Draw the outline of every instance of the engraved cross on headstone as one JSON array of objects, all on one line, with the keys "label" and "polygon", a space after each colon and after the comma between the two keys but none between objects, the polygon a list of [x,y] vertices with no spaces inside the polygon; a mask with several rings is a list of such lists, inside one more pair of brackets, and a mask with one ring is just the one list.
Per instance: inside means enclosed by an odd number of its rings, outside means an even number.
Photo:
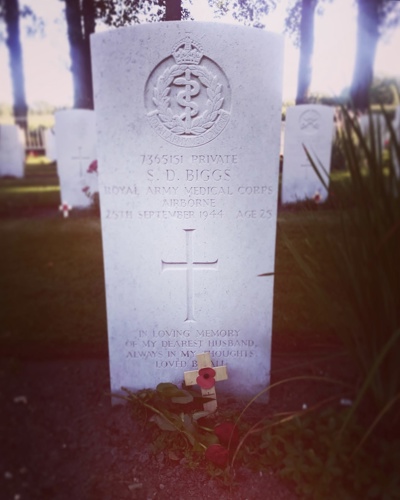
[{"label": "engraved cross on headstone", "polygon": [[73,157],[72,155],[71,160],[78,160],[79,162],[79,174],[81,178],[83,176],[82,167],[82,160],[90,160],[90,157],[86,157],[82,155],[82,148],[83,147],[79,146],[78,151],[78,156]]},{"label": "engraved cross on headstone", "polygon": [[194,279],[193,272],[196,271],[217,270],[218,259],[211,262],[197,262],[193,260],[193,235],[194,229],[184,229],[186,236],[186,262],[166,262],[162,260],[162,271],[171,270],[181,270],[186,271],[186,284],[187,306],[187,313],[185,322],[194,322]]}]

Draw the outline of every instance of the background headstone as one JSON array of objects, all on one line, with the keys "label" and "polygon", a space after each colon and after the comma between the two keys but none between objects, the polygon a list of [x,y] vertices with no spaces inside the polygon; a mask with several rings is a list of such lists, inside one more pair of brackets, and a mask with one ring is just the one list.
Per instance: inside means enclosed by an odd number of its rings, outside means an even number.
[{"label": "background headstone", "polygon": [[155,386],[162,381],[180,384],[185,371],[196,369],[196,354],[209,351],[214,365],[226,365],[230,375],[218,391],[250,396],[265,388],[269,381],[273,292],[273,276],[259,276],[274,271],[278,174],[281,116],[282,58],[282,37],[256,29],[206,23],[170,22],[144,25],[93,35],[91,39],[98,148],[100,197],[106,286],[111,384],[112,391],[117,392],[123,386],[136,390]]},{"label": "background headstone", "polygon": [[372,123],[373,131],[371,131],[371,121],[369,114],[365,114],[360,116],[358,120],[360,128],[362,134],[366,140],[370,148],[372,148],[371,139],[371,132],[372,132],[375,139],[374,145],[376,152],[381,151],[384,149],[388,131],[386,122],[385,117],[381,114],[372,114]]},{"label": "background headstone", "polygon": [[60,182],[61,198],[60,202],[69,204],[74,208],[82,208],[90,206],[92,202],[91,198],[86,194],[86,188],[92,179],[93,175],[87,172],[90,165],[96,158],[95,125],[95,111],[79,109],[72,110],[63,110],[55,113],[55,130],[57,165],[57,170]]},{"label": "background headstone", "polygon": [[55,133],[54,128],[48,128],[44,130],[45,150],[45,155],[49,161],[53,162],[57,160],[56,152],[56,148]]},{"label": "background headstone", "polygon": [[0,125],[0,177],[6,176],[10,176],[18,178],[22,178],[24,175],[24,165],[25,155],[23,133],[16,125]]},{"label": "background headstone", "polygon": [[[331,156],[334,133],[334,108],[321,105],[299,105],[287,108],[286,117],[283,167],[282,180],[282,203],[290,203],[316,197],[322,201],[326,199],[328,194],[311,165],[302,145],[305,146],[322,173],[321,163],[328,174],[330,170]],[[327,176],[323,175],[329,185],[329,180]]]}]

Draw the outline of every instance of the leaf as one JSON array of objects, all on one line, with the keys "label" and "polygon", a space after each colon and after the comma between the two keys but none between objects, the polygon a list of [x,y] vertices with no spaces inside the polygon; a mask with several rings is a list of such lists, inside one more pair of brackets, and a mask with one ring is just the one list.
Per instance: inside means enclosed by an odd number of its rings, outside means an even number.
[{"label": "leaf", "polygon": [[202,418],[209,416],[211,414],[207,411],[197,411],[199,412],[195,412],[192,416],[193,420],[196,421]]},{"label": "leaf", "polygon": [[191,418],[188,414],[184,414],[183,420],[183,424],[186,432],[185,435],[191,444],[193,446],[195,442],[195,438],[194,436],[196,433],[196,431]]},{"label": "leaf", "polygon": [[201,121],[202,117],[200,116],[192,120],[192,127],[196,127],[199,122]]},{"label": "leaf", "polygon": [[178,387],[174,384],[167,382],[169,383],[159,383],[156,388],[156,390],[162,394],[167,396],[172,393],[174,393],[177,391],[179,391]]},{"label": "leaf", "polygon": [[223,103],[224,99],[223,97],[217,101],[214,105],[213,107],[213,111],[216,111],[220,109]]},{"label": "leaf", "polygon": [[[193,401],[193,397],[191,394],[187,393],[186,393],[179,396],[175,396],[171,398],[171,400],[173,403],[182,404],[187,404],[192,402]],[[186,391],[180,391],[183,393]]]},{"label": "leaf", "polygon": [[175,385],[171,383],[161,383],[157,386],[156,390],[163,396],[170,399],[174,403],[182,404],[186,404],[193,401],[193,396],[188,392],[184,390],[180,389]]},{"label": "leaf", "polygon": [[215,444],[219,444],[218,439],[216,435],[212,433],[201,434],[201,442],[208,447]]},{"label": "leaf", "polygon": [[191,130],[192,133],[196,134],[200,134],[206,131],[207,130],[203,127],[193,127]]},{"label": "leaf", "polygon": [[177,126],[173,128],[172,127],[171,131],[179,135],[182,134],[184,134],[185,130],[183,127]]},{"label": "leaf", "polygon": [[160,113],[159,112],[158,116],[161,121],[164,122],[170,121],[170,117],[167,115]]},{"label": "leaf", "polygon": [[168,431],[176,431],[178,430],[170,421],[166,419],[166,417],[159,415],[153,415],[150,419],[150,421],[154,422],[161,430]]}]

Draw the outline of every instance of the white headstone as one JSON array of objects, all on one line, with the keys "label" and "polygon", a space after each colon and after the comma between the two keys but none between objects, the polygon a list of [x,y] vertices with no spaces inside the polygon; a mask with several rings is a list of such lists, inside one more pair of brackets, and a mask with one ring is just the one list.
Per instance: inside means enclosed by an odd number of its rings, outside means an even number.
[{"label": "white headstone", "polygon": [[15,125],[0,125],[0,177],[9,176],[18,178],[22,178],[24,174],[24,162],[25,156],[23,134],[20,128]]},{"label": "white headstone", "polygon": [[358,120],[360,128],[362,134],[366,140],[370,148],[372,148],[371,139],[371,133],[373,133],[375,140],[374,146],[377,154],[384,149],[385,145],[385,141],[387,137],[387,126],[385,118],[382,114],[372,114],[372,126],[371,121],[369,114],[365,114],[360,116]]},{"label": "white headstone", "polygon": [[46,158],[52,162],[53,162],[57,160],[56,152],[56,148],[55,133],[54,128],[48,128],[44,130],[45,150],[45,154]]},{"label": "white headstone", "polygon": [[90,206],[92,202],[91,198],[86,194],[88,185],[92,178],[92,174],[88,173],[89,166],[93,161],[97,159],[96,153],[95,130],[95,111],[79,109],[63,110],[55,113],[55,130],[57,161],[57,169],[60,182],[61,196],[61,202],[70,204],[74,208],[82,208]]},{"label": "white headstone", "polygon": [[107,302],[109,346],[112,392],[120,391],[121,386],[137,389],[152,387],[163,381],[180,384],[185,371],[196,368],[196,354],[208,351],[215,366],[227,365],[230,380],[219,383],[218,393],[226,391],[241,395],[254,395],[269,383],[273,292],[273,276],[260,276],[274,270],[279,150],[281,113],[282,36],[255,29],[208,23],[170,22],[137,26],[94,35],[91,39],[98,146],[100,195]]},{"label": "white headstone", "polygon": [[334,108],[322,105],[299,105],[287,108],[286,118],[284,152],[282,182],[282,203],[290,203],[307,199],[325,200],[328,194],[313,168],[304,149],[306,148],[328,185],[330,180],[324,172],[330,173],[331,154],[334,130]]}]

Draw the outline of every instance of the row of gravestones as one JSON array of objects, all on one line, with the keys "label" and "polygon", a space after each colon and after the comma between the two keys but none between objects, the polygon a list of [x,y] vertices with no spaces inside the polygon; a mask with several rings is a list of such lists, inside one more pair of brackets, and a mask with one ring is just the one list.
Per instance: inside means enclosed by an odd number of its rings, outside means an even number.
[{"label": "row of gravestones", "polygon": [[[63,204],[80,208],[88,207],[92,202],[93,196],[98,190],[96,156],[95,121],[95,112],[88,110],[66,110],[55,113],[55,130],[47,129],[44,136],[46,157],[50,160],[57,162],[57,171],[60,183],[61,199]],[[0,125],[0,177],[8,176],[22,178],[24,174],[25,151],[23,133],[16,125]]]},{"label": "row of gravestones", "polygon": [[[283,153],[284,163],[281,194],[283,203],[289,203],[312,198],[322,201],[326,199],[327,193],[321,182],[316,175],[304,150],[305,146],[316,165],[322,165],[321,171],[324,175],[326,166],[330,166],[332,139],[335,133],[332,108],[318,105],[305,105],[288,108],[281,132],[281,153]],[[90,167],[96,158],[95,113],[87,110],[69,110],[56,113],[56,126],[58,141],[54,129],[45,130],[45,143],[46,157],[53,161],[57,161],[58,173],[60,180],[62,201],[76,207],[86,207],[90,205],[93,194],[98,191],[96,170]],[[24,170],[24,156],[22,135],[16,126],[8,125],[0,125],[0,176],[22,177]],[[383,116],[375,115],[374,120],[376,142],[375,147],[383,149],[387,131],[386,123]],[[370,131],[368,115],[363,115],[359,120],[361,133],[368,138]],[[400,127],[400,108],[398,108],[393,124],[396,130]],[[396,170],[400,172],[398,162],[395,161]],[[326,181],[330,183],[327,175]]]},{"label": "row of gravestones", "polygon": [[[92,35],[91,46],[96,118],[96,152],[85,148],[93,134],[74,111],[56,117],[57,156],[61,164],[63,155],[70,161],[65,180],[60,170],[61,189],[73,168],[79,172],[96,157],[100,166],[99,185],[105,276],[111,383],[112,392],[119,392],[122,386],[136,390],[166,382],[180,383],[185,371],[192,384],[200,378],[212,377],[212,371],[197,375],[196,370],[212,362],[218,381],[218,367],[227,367],[229,379],[224,382],[225,391],[241,396],[251,396],[268,385],[270,373],[275,248],[281,123],[283,40],[281,36],[256,29],[206,23],[169,22],[144,25]],[[287,110],[285,138],[282,201],[290,202],[302,197],[326,196],[303,149],[303,144],[317,163],[329,167],[334,124],[332,108],[317,106],[298,106]],[[210,354],[210,360],[197,363],[196,356],[205,352]],[[63,194],[63,200],[72,204],[72,194]],[[72,142],[73,133],[83,142]]]}]

